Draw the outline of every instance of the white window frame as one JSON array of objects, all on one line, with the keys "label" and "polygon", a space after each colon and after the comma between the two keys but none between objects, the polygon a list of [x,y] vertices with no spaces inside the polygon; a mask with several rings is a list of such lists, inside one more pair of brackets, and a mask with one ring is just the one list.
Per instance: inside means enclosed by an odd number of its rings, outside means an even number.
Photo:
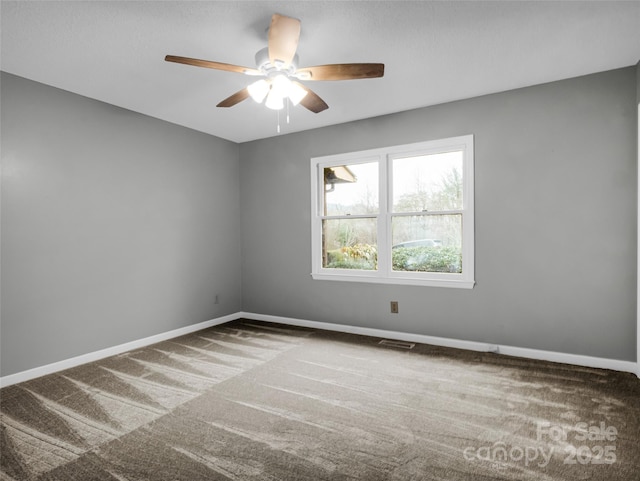
[{"label": "white window frame", "polygon": [[[475,285],[474,194],[474,139],[472,134],[456,137],[341,154],[311,158],[312,248],[312,278],[318,280],[327,280],[440,287],[466,288],[471,289]],[[391,267],[391,236],[392,200],[391,169],[394,158],[442,153],[452,151],[463,151],[463,208],[452,212],[462,214],[462,252],[463,266],[462,273],[418,272],[393,271]],[[377,160],[379,167],[379,214],[356,216],[347,216],[351,219],[359,217],[377,218],[378,240],[378,267],[377,271],[350,269],[324,268],[322,264],[322,221],[326,218],[336,218],[336,216],[323,216],[324,188],[324,169],[332,166],[371,162]]]}]

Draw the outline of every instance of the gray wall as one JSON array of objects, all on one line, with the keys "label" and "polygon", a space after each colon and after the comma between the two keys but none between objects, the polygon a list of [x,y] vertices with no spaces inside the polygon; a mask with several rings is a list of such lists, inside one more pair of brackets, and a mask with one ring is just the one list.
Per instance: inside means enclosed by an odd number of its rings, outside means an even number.
[{"label": "gray wall", "polygon": [[[634,361],[636,353],[636,171],[638,67],[624,69],[239,145],[4,73],[1,78],[2,124],[2,253],[1,370],[3,376],[242,310],[259,313]],[[314,281],[310,277],[310,157],[466,134],[475,134],[476,182],[476,288],[469,290]],[[390,299],[400,301],[399,315],[388,314]]]},{"label": "gray wall", "polygon": [[640,104],[640,60],[636,65],[636,77],[637,93],[637,97],[636,97],[639,104]]},{"label": "gray wall", "polygon": [[[640,306],[637,305],[638,309],[636,325],[636,338],[637,336],[636,345],[636,358],[638,362],[637,367],[636,374],[640,377]],[[640,60],[636,65],[636,99],[638,107],[637,108],[637,120],[640,124]],[[637,149],[637,164],[640,165],[640,125],[637,125],[637,132],[638,142],[636,143]],[[637,200],[638,204],[638,208],[640,208],[640,195]],[[640,244],[639,242],[637,251],[640,252]],[[640,263],[638,266],[638,273],[640,273]],[[638,299],[639,295],[635,298]],[[638,292],[640,292],[639,288]]]},{"label": "gray wall", "polygon": [[[243,310],[251,312],[337,323],[632,361],[636,358],[636,135],[636,66],[382,117],[247,143],[240,145],[241,181]],[[476,188],[476,287],[472,290],[317,281],[310,278],[310,157],[454,136],[475,134]],[[389,300],[399,300],[400,314],[389,314]]]},{"label": "gray wall", "polygon": [[[2,122],[2,247],[1,375],[6,375],[236,312],[241,309],[238,145],[236,144],[4,73],[1,78]],[[214,295],[219,294],[220,304],[214,304]]]}]

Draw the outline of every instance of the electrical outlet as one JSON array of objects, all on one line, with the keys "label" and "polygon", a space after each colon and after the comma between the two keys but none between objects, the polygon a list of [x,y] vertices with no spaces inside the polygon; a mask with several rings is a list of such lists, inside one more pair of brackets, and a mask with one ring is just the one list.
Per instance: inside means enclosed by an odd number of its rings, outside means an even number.
[{"label": "electrical outlet", "polygon": [[391,313],[397,314],[399,311],[398,301],[391,301],[390,304],[390,309]]}]

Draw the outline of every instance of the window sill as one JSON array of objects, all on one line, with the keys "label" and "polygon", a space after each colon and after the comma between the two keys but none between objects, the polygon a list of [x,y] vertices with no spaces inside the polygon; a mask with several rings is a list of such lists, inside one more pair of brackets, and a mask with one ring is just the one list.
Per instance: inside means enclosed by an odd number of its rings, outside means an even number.
[{"label": "window sill", "polygon": [[451,279],[425,279],[394,277],[386,277],[359,275],[354,275],[321,273],[312,273],[311,275],[314,280],[326,280],[331,281],[354,282],[394,285],[408,285],[428,287],[438,287],[453,288],[472,289],[475,284],[475,280]]}]

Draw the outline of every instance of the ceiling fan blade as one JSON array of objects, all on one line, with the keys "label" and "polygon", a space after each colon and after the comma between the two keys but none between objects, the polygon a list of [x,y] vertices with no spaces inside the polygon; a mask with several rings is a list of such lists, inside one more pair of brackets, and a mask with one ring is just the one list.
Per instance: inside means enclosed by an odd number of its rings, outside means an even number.
[{"label": "ceiling fan blade", "polygon": [[268,49],[270,62],[277,66],[277,62],[281,62],[285,65],[291,65],[297,50],[301,27],[300,20],[293,18],[284,16],[277,14],[273,14],[268,35]]},{"label": "ceiling fan blade", "polygon": [[307,93],[304,98],[300,101],[300,105],[315,113],[321,112],[329,108],[327,104],[313,91],[302,84],[298,82],[292,82],[304,89]]},{"label": "ceiling fan blade", "polygon": [[217,62],[184,57],[170,55],[166,55],[165,61],[178,63],[200,67],[247,74],[250,75],[259,75],[263,74],[259,70],[251,68],[236,65]]},{"label": "ceiling fan blade", "polygon": [[332,64],[301,68],[296,71],[296,76],[303,80],[341,80],[362,79],[383,77],[384,73],[384,64],[378,63],[352,63],[348,64]]},{"label": "ceiling fan blade", "polygon": [[218,103],[216,107],[231,107],[241,102],[246,99],[250,96],[248,89],[244,88]]}]

